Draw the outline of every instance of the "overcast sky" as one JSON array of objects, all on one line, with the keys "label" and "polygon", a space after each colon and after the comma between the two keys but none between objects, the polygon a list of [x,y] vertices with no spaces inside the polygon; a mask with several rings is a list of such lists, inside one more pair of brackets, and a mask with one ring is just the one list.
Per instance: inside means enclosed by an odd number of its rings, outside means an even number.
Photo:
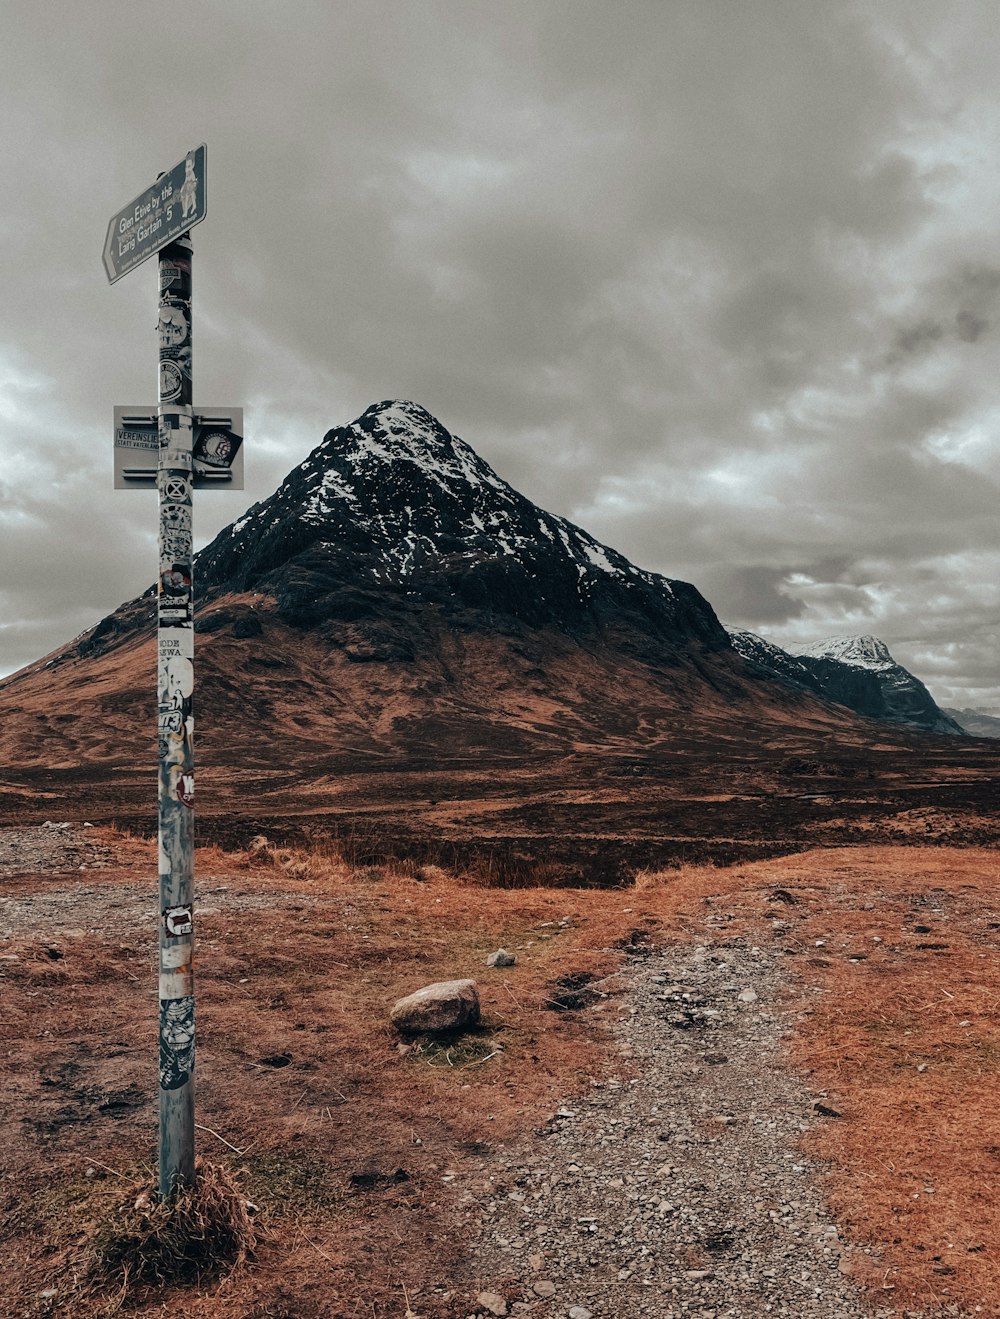
[{"label": "overcast sky", "polygon": [[326,432],[389,396],[419,401],[534,501],[577,522],[645,567],[694,582],[728,625],[749,627],[784,645],[858,631],[880,635],[943,703],[999,711],[1000,515],[998,484],[1000,257],[1000,25],[995,0],[280,0],[172,0],[171,4],[7,0],[0,67],[2,290],[0,301],[0,674],[39,658],[145,588],[155,575],[155,494],[111,491],[113,404],[156,403],[155,262],[109,286],[100,260],[108,218],[200,141],[208,143],[209,218],[194,230],[195,404],[246,407],[246,493],[207,492],[196,500],[198,544],[268,493]]}]

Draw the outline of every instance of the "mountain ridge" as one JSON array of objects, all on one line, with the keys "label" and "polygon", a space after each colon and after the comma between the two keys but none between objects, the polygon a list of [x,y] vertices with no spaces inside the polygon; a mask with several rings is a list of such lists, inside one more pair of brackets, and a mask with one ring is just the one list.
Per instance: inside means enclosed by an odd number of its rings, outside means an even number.
[{"label": "mountain ridge", "polygon": [[730,632],[735,647],[755,668],[812,692],[864,716],[912,727],[931,733],[960,736],[966,733],[960,722],[939,707],[922,682],[894,660],[885,642],[869,634],[838,636],[786,650],[749,631]]}]

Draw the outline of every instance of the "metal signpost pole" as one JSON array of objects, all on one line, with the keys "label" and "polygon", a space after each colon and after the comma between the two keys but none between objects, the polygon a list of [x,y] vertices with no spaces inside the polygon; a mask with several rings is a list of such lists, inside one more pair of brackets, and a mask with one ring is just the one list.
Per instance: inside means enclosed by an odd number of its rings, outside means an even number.
[{"label": "metal signpost pole", "polygon": [[159,496],[159,563],[157,608],[159,959],[159,1075],[160,1097],[159,1190],[163,1198],[194,1182],[194,1080],[195,1046],[193,955],[194,772],[193,767],[194,612],[192,561],[192,493],[195,486],[243,489],[243,409],[216,408],[194,415],[192,385],[191,228],[207,215],[206,169],[207,149],[203,143],[110,219],[101,258],[111,284],[154,255],[159,253],[159,406],[116,407],[114,431],[115,489],[147,488],[155,481]]},{"label": "metal signpost pole", "polygon": [[159,1189],[164,1198],[194,1181],[194,1078],[195,1044],[193,956],[194,841],[193,705],[194,665],[192,546],[193,433],[191,303],[192,244],[185,234],[159,252],[159,376],[158,433],[159,553],[157,655],[159,772],[158,795],[158,841],[160,908],[159,955],[159,1072],[160,1094]]}]

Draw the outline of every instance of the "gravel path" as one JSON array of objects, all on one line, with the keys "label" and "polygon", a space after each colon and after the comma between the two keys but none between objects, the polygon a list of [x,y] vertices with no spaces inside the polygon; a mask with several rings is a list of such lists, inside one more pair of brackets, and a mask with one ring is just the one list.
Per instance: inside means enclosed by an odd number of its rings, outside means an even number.
[{"label": "gravel path", "polygon": [[93,840],[90,825],[70,822],[49,822],[41,826],[0,828],[0,879],[17,875],[64,874],[71,871],[105,867],[112,862],[112,853],[108,847]]},{"label": "gravel path", "polygon": [[553,1116],[548,1125],[494,1166],[491,1189],[472,1212],[473,1253],[484,1291],[468,1299],[470,1315],[531,1315],[533,1319],[678,1319],[683,1315],[847,1319],[900,1313],[867,1308],[845,1272],[848,1253],[823,1207],[816,1168],[797,1151],[801,1133],[817,1122],[837,1119],[818,1114],[799,1077],[779,1063],[782,1021],[777,1001],[779,970],[763,951],[734,941],[724,946],[667,949],[633,961],[627,972],[629,1013],[616,1027],[618,1046],[637,1071],[635,1079],[592,1082],[590,1092]]}]

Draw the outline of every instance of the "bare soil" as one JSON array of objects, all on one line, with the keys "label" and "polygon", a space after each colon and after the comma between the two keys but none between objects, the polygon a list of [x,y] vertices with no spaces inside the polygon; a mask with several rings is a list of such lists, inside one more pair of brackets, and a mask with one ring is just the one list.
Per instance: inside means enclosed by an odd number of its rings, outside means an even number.
[{"label": "bare soil", "polygon": [[[353,1317],[463,1319],[486,1284],[470,1245],[469,1215],[516,1145],[533,1140],[559,1108],[636,1068],[614,1044],[613,1022],[631,1011],[626,970],[638,945],[682,947],[738,939],[763,947],[781,970],[777,990],[790,1034],[782,1061],[835,1112],[802,1133],[803,1155],[820,1168],[814,1184],[858,1264],[854,1280],[873,1309],[932,1315],[998,1314],[1000,1239],[989,1193],[1000,1137],[993,1098],[1000,1045],[996,853],[989,849],[912,845],[815,849],[722,869],[700,865],[641,875],[629,889],[482,888],[466,875],[423,865],[347,865],[332,851],[198,852],[199,1136],[201,1152],[238,1175],[259,1212],[263,1238],[255,1259],[230,1277],[131,1295],[124,1304],[135,1315]],[[7,1080],[0,1120],[0,1232],[6,1264],[0,1276],[0,1314],[110,1314],[115,1298],[85,1298],[78,1286],[91,1232],[153,1175],[156,1133],[155,855],[152,843],[105,828],[58,830],[37,826],[0,833],[2,1031]],[[393,999],[433,979],[475,976],[485,1012],[481,1031],[443,1046],[403,1048],[386,1017]],[[487,971],[484,957],[499,945],[518,953],[515,968]],[[563,1302],[536,1297],[526,1314],[555,1319]],[[683,1087],[670,1098],[685,1121]]]}]

